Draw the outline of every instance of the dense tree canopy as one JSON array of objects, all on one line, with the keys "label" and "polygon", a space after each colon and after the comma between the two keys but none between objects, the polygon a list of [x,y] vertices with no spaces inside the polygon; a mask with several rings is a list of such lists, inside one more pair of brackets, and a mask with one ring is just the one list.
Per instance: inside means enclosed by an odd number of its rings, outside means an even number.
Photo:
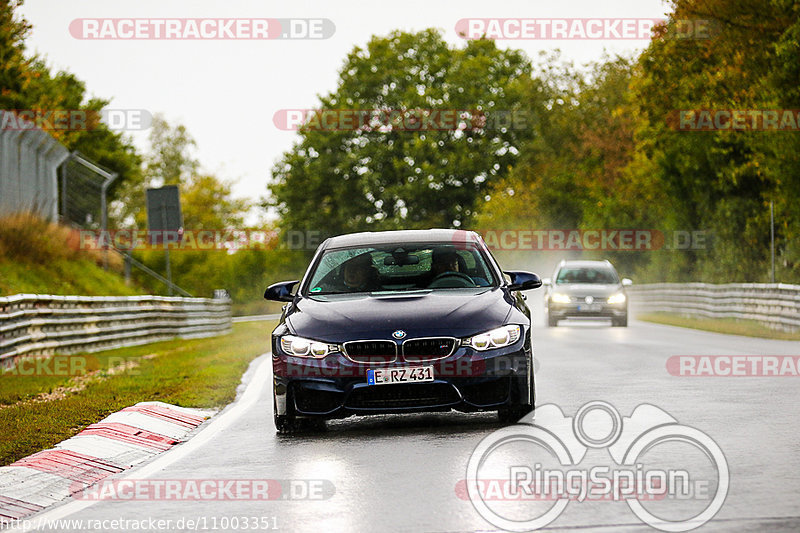
[{"label": "dense tree canopy", "polygon": [[[286,227],[324,229],[327,234],[374,228],[458,227],[470,222],[478,204],[489,184],[507,173],[530,129],[499,128],[491,126],[411,131],[398,127],[326,130],[307,123],[301,130],[299,143],[274,167],[271,202],[278,208]],[[475,41],[460,49],[449,47],[436,30],[414,33],[395,32],[386,37],[374,37],[365,48],[356,48],[347,56],[337,89],[320,99],[320,110],[467,110],[484,113],[489,121],[503,112],[521,112],[531,107],[523,98],[522,86],[530,82],[530,64],[519,51],[500,51],[491,41]]]}]

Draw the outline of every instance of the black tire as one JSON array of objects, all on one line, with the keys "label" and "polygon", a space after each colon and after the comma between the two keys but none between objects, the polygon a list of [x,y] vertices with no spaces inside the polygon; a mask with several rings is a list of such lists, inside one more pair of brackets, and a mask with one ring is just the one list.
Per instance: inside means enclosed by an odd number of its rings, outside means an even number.
[{"label": "black tire", "polygon": [[523,403],[514,403],[498,410],[498,419],[501,423],[508,424],[516,423],[523,417],[531,412],[535,410],[535,381],[532,372],[529,377],[530,399],[531,404]]},{"label": "black tire", "polygon": [[624,317],[617,319],[613,319],[612,322],[612,327],[627,327],[628,325],[628,318],[626,314]]},{"label": "black tire", "polygon": [[558,325],[558,319],[553,317],[548,313],[547,316],[547,326],[550,327],[557,327]]},{"label": "black tire", "polygon": [[287,397],[287,414],[283,415],[277,415],[277,407],[275,397],[273,394],[273,407],[274,423],[278,434],[289,434],[294,432],[298,428],[297,420],[294,414],[290,412],[291,408]]},{"label": "black tire", "polygon": [[278,415],[277,412],[275,397],[273,395],[273,405],[274,423],[278,434],[286,435],[301,432],[323,432],[327,430],[326,419],[314,418],[298,417],[293,411],[292,405],[288,397],[287,400],[287,415]]}]

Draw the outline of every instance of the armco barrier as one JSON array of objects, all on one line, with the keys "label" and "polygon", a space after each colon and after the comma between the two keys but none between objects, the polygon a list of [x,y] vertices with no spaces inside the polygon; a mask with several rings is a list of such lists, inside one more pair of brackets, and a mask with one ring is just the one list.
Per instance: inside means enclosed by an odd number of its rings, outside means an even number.
[{"label": "armco barrier", "polygon": [[0,298],[0,367],[10,367],[16,358],[90,352],[143,344],[175,338],[193,338],[219,335],[230,332],[232,326],[230,299],[217,299],[147,296],[116,297],[60,296],[47,295],[19,294]]},{"label": "armco barrier", "polygon": [[789,331],[800,329],[800,285],[752,283],[710,284],[702,283],[661,283],[630,286],[627,290],[630,298],[631,312],[636,313],[665,312],[695,317],[744,319],[758,321],[774,329]]}]

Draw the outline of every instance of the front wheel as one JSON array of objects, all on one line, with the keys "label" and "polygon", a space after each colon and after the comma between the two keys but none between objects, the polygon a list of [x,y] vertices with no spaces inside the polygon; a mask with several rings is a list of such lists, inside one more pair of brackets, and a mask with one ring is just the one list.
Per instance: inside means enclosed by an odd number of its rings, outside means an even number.
[{"label": "front wheel", "polygon": [[278,415],[277,402],[274,394],[273,396],[273,414],[275,427],[278,434],[289,434],[296,430],[297,426],[297,420],[293,412],[292,413],[287,397],[287,405],[286,409],[287,413],[283,415]]},{"label": "front wheel", "polygon": [[535,409],[535,382],[532,372],[528,375],[529,399],[530,403],[512,403],[511,405],[498,409],[498,418],[501,423],[515,423]]},{"label": "front wheel", "polygon": [[557,327],[558,325],[558,319],[554,317],[551,316],[550,313],[547,313],[547,326],[550,327]]},{"label": "front wheel", "polygon": [[625,316],[617,319],[612,319],[612,327],[627,327],[628,325],[628,318],[626,314]]}]

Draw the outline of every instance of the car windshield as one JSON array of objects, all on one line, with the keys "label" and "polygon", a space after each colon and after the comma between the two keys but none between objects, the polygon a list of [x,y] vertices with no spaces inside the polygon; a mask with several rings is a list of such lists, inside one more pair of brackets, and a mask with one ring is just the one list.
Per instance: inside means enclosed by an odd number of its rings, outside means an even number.
[{"label": "car windshield", "polygon": [[614,284],[619,282],[614,271],[608,268],[584,267],[564,267],[559,272],[556,282],[558,284],[568,284],[572,283],[585,284]]},{"label": "car windshield", "polygon": [[368,292],[460,289],[496,286],[497,281],[482,252],[470,244],[457,246],[448,243],[434,244],[403,244],[360,247],[330,250],[325,252],[315,266],[305,290],[308,295],[346,294]]}]

